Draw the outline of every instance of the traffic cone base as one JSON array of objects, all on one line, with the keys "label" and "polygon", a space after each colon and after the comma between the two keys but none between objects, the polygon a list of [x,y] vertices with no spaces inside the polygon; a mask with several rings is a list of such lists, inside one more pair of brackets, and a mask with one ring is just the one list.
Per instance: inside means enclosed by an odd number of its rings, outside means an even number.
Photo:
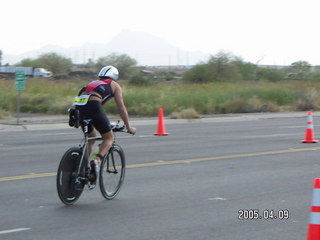
[{"label": "traffic cone base", "polygon": [[307,122],[307,127],[305,133],[305,139],[300,141],[303,143],[318,143],[319,141],[315,139],[314,134],[313,123],[312,116],[312,112],[310,111],[306,114],[308,115]]},{"label": "traffic cone base", "polygon": [[161,108],[159,108],[158,113],[158,123],[157,132],[152,135],[161,136],[166,136],[170,133],[167,133],[165,129],[164,118],[163,109]]},{"label": "traffic cone base", "polygon": [[316,140],[314,136],[314,133],[313,128],[307,128],[305,134],[305,139],[300,141],[303,143],[318,143],[319,141],[320,140]]}]

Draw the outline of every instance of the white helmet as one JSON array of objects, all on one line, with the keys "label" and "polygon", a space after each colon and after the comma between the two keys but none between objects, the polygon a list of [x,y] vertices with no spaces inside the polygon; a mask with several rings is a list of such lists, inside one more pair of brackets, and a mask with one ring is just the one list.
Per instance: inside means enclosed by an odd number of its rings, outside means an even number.
[{"label": "white helmet", "polygon": [[98,75],[98,77],[106,78],[110,78],[116,81],[117,80],[119,76],[119,72],[118,69],[112,66],[106,66],[104,67],[100,70],[100,71]]}]

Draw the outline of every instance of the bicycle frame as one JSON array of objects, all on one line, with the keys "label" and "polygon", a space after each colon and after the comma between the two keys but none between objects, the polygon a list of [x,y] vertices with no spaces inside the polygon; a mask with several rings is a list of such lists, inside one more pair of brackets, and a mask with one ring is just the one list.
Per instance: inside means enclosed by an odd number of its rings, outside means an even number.
[{"label": "bicycle frame", "polygon": [[[77,172],[77,176],[79,176],[81,169],[82,164],[84,160],[84,156],[85,157],[88,150],[88,142],[91,141],[102,140],[102,137],[88,137],[89,132],[89,128],[88,127],[90,123],[93,120],[89,119],[86,119],[82,121],[83,123],[82,128],[83,126],[84,137],[79,145],[80,148],[83,149],[83,152],[81,157],[79,166]],[[114,136],[114,143],[113,141],[112,147],[114,146],[115,140],[115,133]],[[112,160],[114,166],[114,161],[112,158]],[[124,129],[122,127],[122,129],[120,131]],[[82,143],[83,141],[83,145]],[[119,121],[118,122],[119,124]],[[113,129],[112,130],[113,132]]]}]

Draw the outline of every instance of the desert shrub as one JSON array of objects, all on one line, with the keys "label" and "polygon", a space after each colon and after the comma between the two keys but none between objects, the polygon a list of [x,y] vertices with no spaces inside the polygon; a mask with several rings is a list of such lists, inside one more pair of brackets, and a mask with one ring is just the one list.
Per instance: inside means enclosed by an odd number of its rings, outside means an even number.
[{"label": "desert shrub", "polygon": [[319,94],[317,90],[313,88],[308,88],[303,91],[301,95],[296,102],[295,105],[296,110],[300,111],[319,110],[320,108],[320,98]]},{"label": "desert shrub", "polygon": [[150,76],[146,77],[148,76],[143,76],[139,74],[132,76],[129,81],[129,84],[137,86],[148,86],[152,84],[153,82],[153,80]]},{"label": "desert shrub", "polygon": [[189,109],[184,109],[179,112],[174,112],[171,114],[171,118],[174,119],[194,119],[201,118],[201,116],[196,110],[192,108],[187,108]]}]

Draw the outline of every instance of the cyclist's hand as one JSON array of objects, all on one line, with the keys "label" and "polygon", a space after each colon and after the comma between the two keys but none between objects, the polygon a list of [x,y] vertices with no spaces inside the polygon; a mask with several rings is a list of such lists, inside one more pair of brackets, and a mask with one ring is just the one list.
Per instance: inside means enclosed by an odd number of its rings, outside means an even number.
[{"label": "cyclist's hand", "polygon": [[131,127],[128,129],[128,133],[132,134],[133,136],[136,132],[136,128],[135,127]]}]

